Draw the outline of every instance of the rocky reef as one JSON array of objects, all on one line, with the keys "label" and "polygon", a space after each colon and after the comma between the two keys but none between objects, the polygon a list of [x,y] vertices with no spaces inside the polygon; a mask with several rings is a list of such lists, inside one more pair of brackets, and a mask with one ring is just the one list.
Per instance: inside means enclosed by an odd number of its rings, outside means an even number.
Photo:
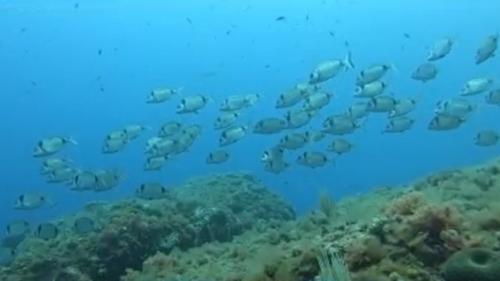
[{"label": "rocky reef", "polygon": [[[193,181],[171,190],[165,199],[149,201],[130,200],[109,204],[95,204],[88,207],[83,214],[93,217],[100,226],[99,230],[87,235],[76,235],[67,229],[55,239],[46,241],[31,237],[22,243],[22,250],[10,266],[1,268],[0,281],[60,280],[159,281],[191,280],[238,281],[300,281],[313,279],[320,273],[317,258],[319,251],[326,249],[336,252],[344,259],[354,281],[498,281],[500,273],[500,160],[480,166],[438,173],[406,186],[394,187],[379,187],[368,193],[336,202],[322,194],[318,209],[303,217],[296,218],[292,208],[281,199],[271,193],[254,178],[244,174],[214,176]],[[63,225],[72,219],[66,219],[58,224]]]},{"label": "rocky reef", "polygon": [[[1,269],[0,280],[5,281],[81,280],[106,281],[120,280],[120,276],[124,275],[127,269],[140,269],[147,258],[157,253],[170,254],[173,250],[184,251],[211,242],[229,242],[236,236],[252,228],[278,227],[282,223],[296,218],[293,209],[252,177],[244,174],[215,176],[190,182],[184,186],[171,189],[165,199],[148,201],[138,199],[121,201],[113,204],[89,204],[81,214],[56,222],[61,232],[57,238],[45,241],[31,236],[19,246],[19,254],[11,265]],[[94,219],[99,228],[95,231],[84,235],[76,235],[72,229],[72,222],[81,215]]]}]

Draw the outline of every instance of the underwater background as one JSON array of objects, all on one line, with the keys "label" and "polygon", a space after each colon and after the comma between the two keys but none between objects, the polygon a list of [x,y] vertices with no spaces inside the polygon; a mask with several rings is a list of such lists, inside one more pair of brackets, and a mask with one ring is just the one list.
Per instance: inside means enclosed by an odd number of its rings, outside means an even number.
[{"label": "underwater background", "polygon": [[[484,104],[482,96],[470,97],[481,105],[460,129],[443,132],[428,131],[427,127],[437,101],[457,96],[466,80],[485,76],[494,78],[498,87],[500,63],[497,57],[477,67],[474,62],[475,50],[486,36],[497,33],[500,28],[500,3],[493,1],[316,1],[79,1],[21,1],[0,1],[0,87],[1,91],[0,116],[3,131],[0,141],[1,167],[0,226],[14,219],[25,219],[33,223],[59,217],[79,210],[85,203],[98,200],[112,201],[133,196],[137,186],[146,181],[159,181],[168,186],[178,185],[192,178],[220,172],[248,171],[289,201],[300,215],[317,205],[319,192],[324,189],[336,198],[364,192],[378,186],[403,184],[436,171],[481,163],[499,155],[500,146],[477,147],[472,140],[480,129],[500,130],[498,107]],[[389,63],[396,67],[385,78],[390,92],[402,96],[419,96],[418,106],[412,114],[416,121],[414,128],[404,133],[391,135],[381,133],[387,119],[373,114],[349,139],[355,146],[352,152],[335,159],[336,163],[312,170],[295,164],[279,175],[266,173],[259,160],[263,151],[277,142],[281,135],[264,136],[251,134],[229,148],[231,159],[222,165],[208,165],[204,162],[208,152],[218,147],[218,133],[212,129],[220,102],[229,95],[258,92],[262,97],[257,104],[242,113],[241,120],[250,125],[265,117],[280,117],[285,113],[274,108],[277,96],[292,85],[306,81],[311,70],[319,63],[327,59],[344,57],[350,51],[355,67],[321,86],[334,92],[334,99],[308,127],[318,127],[326,116],[341,111],[353,102],[354,82],[359,71],[375,63]],[[61,154],[86,169],[119,168],[127,175],[119,187],[104,193],[78,193],[59,185],[48,184],[39,174],[40,162],[32,157],[33,147],[40,138],[54,135],[72,136],[79,144],[65,148]],[[203,127],[202,135],[189,151],[166,163],[161,172],[143,172],[144,143],[162,123],[170,120],[198,124]],[[443,36],[453,38],[455,44],[449,56],[440,62],[438,79],[425,83],[410,79],[411,72],[426,59],[426,49]],[[107,133],[131,123],[143,124],[153,128],[119,154],[101,155],[102,140]],[[56,205],[32,211],[13,210],[12,206],[19,195],[28,192],[44,193]],[[213,99],[200,113],[178,116],[175,111],[180,97],[197,94],[207,95]],[[179,96],[163,104],[153,105],[145,103],[146,96],[156,87],[184,88]],[[325,143],[311,145],[320,149]]]},{"label": "underwater background", "polygon": [[[0,156],[0,281],[446,281],[500,281],[500,62],[497,52],[500,29],[499,4],[495,1],[372,1],[322,0],[300,1],[161,1],[157,0],[13,1],[0,0]],[[223,118],[234,118],[218,128]]]},{"label": "underwater background", "polygon": [[[427,123],[437,100],[455,96],[465,80],[478,76],[497,76],[500,63],[497,59],[476,67],[473,62],[475,48],[484,37],[499,30],[500,21],[495,13],[500,4],[493,1],[393,1],[387,0],[378,2],[356,1],[164,1],[83,1],[72,3],[65,1],[0,1],[0,61],[2,101],[0,107],[3,135],[0,141],[2,160],[2,195],[0,199],[0,225],[15,217],[37,221],[74,211],[84,203],[93,200],[114,200],[132,195],[136,186],[145,181],[161,181],[168,185],[178,184],[190,178],[210,173],[249,170],[291,201],[300,214],[316,204],[318,190],[325,189],[336,197],[362,192],[375,186],[405,183],[433,171],[477,163],[498,155],[500,147],[481,148],[473,145],[472,138],[479,129],[500,129],[497,120],[498,108],[482,105],[460,130],[434,133],[427,130]],[[312,68],[325,59],[344,56],[349,51],[358,70],[377,62],[393,63],[398,69],[388,74],[389,90],[399,95],[422,96],[415,113],[415,128],[402,134],[384,135],[380,133],[385,120],[378,116],[372,117],[350,138],[356,146],[352,153],[321,169],[310,169],[294,166],[279,175],[266,173],[258,161],[262,151],[278,140],[279,136],[249,136],[230,148],[232,157],[229,163],[217,166],[205,165],[205,155],[217,145],[217,134],[212,128],[218,105],[226,96],[241,93],[261,93],[261,101],[242,115],[242,119],[251,124],[264,117],[283,115],[273,107],[277,96],[291,85],[304,81]],[[109,131],[131,123],[145,124],[154,128],[169,119],[201,124],[204,130],[200,140],[186,153],[167,164],[161,172],[146,173],[142,171],[143,160],[142,145],[135,143],[119,154],[105,155],[99,153],[103,137]],[[46,135],[66,135],[78,140],[78,145],[66,149],[63,154],[83,167],[92,168],[117,167],[126,172],[126,180],[118,188],[102,194],[70,192],[63,187],[47,184],[39,174],[39,162],[31,157],[32,146]],[[202,113],[179,117],[175,112],[176,100],[158,105],[145,104],[145,97],[154,87],[183,87],[181,96],[192,94],[208,95],[214,100]],[[456,43],[450,56],[439,63],[439,78],[426,84],[409,79],[409,75],[425,58],[426,50],[436,39],[450,36]],[[358,72],[348,71],[324,85],[336,94],[326,112],[339,111],[352,103],[353,82]],[[12,210],[12,203],[19,194],[32,191],[45,193],[58,204],[52,208],[28,212]],[[279,16],[287,17],[284,21],[274,21]]]}]

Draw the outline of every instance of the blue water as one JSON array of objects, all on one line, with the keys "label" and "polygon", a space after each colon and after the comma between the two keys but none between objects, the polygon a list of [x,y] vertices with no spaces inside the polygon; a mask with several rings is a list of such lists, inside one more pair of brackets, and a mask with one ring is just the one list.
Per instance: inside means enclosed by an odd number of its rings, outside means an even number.
[{"label": "blue water", "polygon": [[[191,178],[217,172],[250,171],[292,202],[300,214],[314,207],[320,190],[328,190],[336,198],[369,190],[377,186],[404,184],[432,172],[479,163],[500,155],[500,147],[480,148],[473,145],[472,139],[479,129],[499,129],[500,108],[484,105],[484,95],[470,98],[480,104],[477,112],[458,130],[447,132],[431,132],[426,129],[437,101],[458,95],[463,84],[469,79],[484,76],[499,79],[500,59],[496,58],[478,66],[474,64],[475,51],[485,37],[500,30],[499,3],[493,0],[423,1],[382,0],[376,1],[262,1],[111,1],[80,1],[77,9],[71,1],[17,1],[0,1],[0,115],[2,134],[0,141],[1,169],[0,226],[15,218],[24,218],[35,223],[76,211],[86,202],[96,200],[115,200],[132,196],[137,185],[146,181],[160,181],[170,186],[179,185]],[[414,117],[418,120],[413,129],[403,134],[385,135],[379,133],[385,125],[385,116],[372,114],[359,132],[346,137],[356,145],[353,152],[337,159],[335,165],[313,170],[295,165],[281,175],[266,174],[259,160],[262,151],[277,142],[280,136],[251,135],[229,148],[233,159],[221,166],[206,166],[206,154],[218,146],[218,134],[211,129],[221,100],[228,95],[260,92],[263,97],[256,106],[243,113],[242,123],[251,124],[265,117],[281,117],[285,111],[274,110],[274,104],[278,94],[295,84],[306,80],[310,71],[323,60],[343,57],[347,52],[344,41],[348,41],[357,68],[326,83],[324,88],[335,91],[336,97],[309,128],[318,127],[328,115],[339,113],[352,103],[355,77],[360,70],[374,63],[392,63],[398,68],[385,79],[397,97],[422,95]],[[54,135],[72,136],[80,144],[68,147],[60,154],[70,158],[83,169],[119,168],[126,172],[127,178],[117,189],[104,193],[76,193],[63,186],[47,184],[39,174],[40,161],[31,157],[32,148],[39,139]],[[174,120],[203,125],[206,130],[190,151],[167,163],[161,172],[142,172],[144,141],[154,134],[162,122]],[[174,111],[179,98],[161,105],[145,104],[146,95],[155,87],[184,87],[183,95],[204,94],[212,97],[215,101],[197,115],[177,116]],[[457,41],[450,55],[437,63],[440,71],[437,80],[423,84],[408,78],[413,70],[425,60],[428,46],[447,35]],[[144,124],[154,128],[116,155],[100,154],[103,137],[110,131],[132,123]],[[48,195],[58,205],[33,211],[18,211],[10,208],[18,195],[36,190]],[[286,21],[274,21],[278,16],[286,16]],[[293,163],[296,154],[286,156]],[[312,149],[327,147],[325,142]]]}]

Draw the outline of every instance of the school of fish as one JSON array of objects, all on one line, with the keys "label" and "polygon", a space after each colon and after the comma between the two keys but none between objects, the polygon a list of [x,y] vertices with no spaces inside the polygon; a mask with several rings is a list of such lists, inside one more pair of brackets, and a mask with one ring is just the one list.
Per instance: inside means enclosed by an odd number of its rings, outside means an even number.
[{"label": "school of fish", "polygon": [[[120,153],[132,142],[140,141],[141,134],[150,134],[144,144],[144,171],[149,172],[161,171],[166,162],[173,161],[179,154],[188,153],[205,130],[215,130],[219,133],[218,146],[206,152],[206,165],[222,165],[231,160],[231,146],[250,135],[266,136],[281,134],[279,140],[273,147],[263,148],[262,156],[255,158],[262,163],[263,170],[275,174],[282,173],[294,164],[308,168],[317,169],[333,163],[336,157],[341,157],[356,148],[346,137],[363,127],[364,120],[374,113],[387,116],[386,126],[380,130],[385,134],[402,133],[412,129],[416,121],[411,115],[418,105],[419,98],[398,97],[388,93],[388,84],[384,79],[387,73],[396,69],[393,64],[374,64],[358,71],[353,94],[355,101],[342,112],[325,116],[321,127],[314,129],[307,128],[311,121],[321,117],[324,109],[339,94],[325,88],[323,84],[348,71],[356,71],[350,52],[345,58],[327,60],[319,63],[309,73],[307,81],[292,86],[277,95],[275,103],[276,115],[263,117],[252,123],[241,121],[246,109],[257,106],[262,97],[262,93],[251,93],[227,96],[219,104],[219,115],[213,118],[213,128],[206,128],[199,125],[182,122],[182,115],[201,114],[207,106],[213,106],[215,100],[207,95],[193,95],[183,94],[184,88],[155,88],[144,99],[150,106],[177,101],[176,113],[179,119],[166,121],[157,129],[144,124],[130,124],[112,131],[103,137],[101,153],[108,154]],[[61,184],[76,192],[105,192],[118,186],[125,177],[125,173],[117,169],[82,169],[70,159],[58,156],[59,152],[68,146],[78,145],[78,141],[68,136],[49,136],[39,140],[35,145],[32,156],[41,160],[40,174],[50,183]],[[491,77],[471,77],[453,98],[442,99],[430,111],[434,116],[427,121],[427,129],[434,131],[446,131],[458,129],[466,123],[479,106],[471,97],[483,94],[485,105],[500,107],[500,88],[494,88],[496,80]],[[456,42],[449,38],[443,38],[434,43],[429,49],[425,62],[415,67],[413,73],[408,74],[408,78],[425,83],[430,83],[439,77],[438,61],[448,58]],[[58,227],[51,223],[42,223],[32,230],[28,222],[18,219],[6,227],[6,237],[2,239],[1,256],[12,255],[11,251],[29,232],[42,239],[51,239],[59,235]],[[13,199],[13,208],[20,210],[34,210],[54,203],[42,193],[24,193]],[[168,195],[166,186],[158,182],[146,182],[136,188],[134,195],[143,200],[153,200],[163,198]],[[490,35],[479,45],[474,58],[476,65],[482,64],[494,58],[498,43],[498,35]],[[481,147],[498,145],[500,133],[486,128],[471,137],[471,143]],[[84,234],[98,229],[91,218],[81,217],[74,221],[74,231]],[[322,150],[308,148],[308,144],[320,142],[327,138],[331,138]],[[297,156],[291,160],[287,155],[292,153]]]}]

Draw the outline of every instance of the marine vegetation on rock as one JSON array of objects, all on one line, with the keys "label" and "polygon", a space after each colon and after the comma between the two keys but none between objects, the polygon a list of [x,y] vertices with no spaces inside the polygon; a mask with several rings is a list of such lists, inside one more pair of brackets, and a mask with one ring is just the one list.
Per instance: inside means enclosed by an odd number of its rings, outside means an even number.
[{"label": "marine vegetation on rock", "polygon": [[352,281],[470,281],[473,275],[476,281],[498,281],[500,248],[500,188],[500,160],[485,165],[435,174],[407,186],[395,188],[379,187],[368,193],[336,201],[323,197],[319,209],[297,219],[291,208],[249,175],[227,175],[203,178],[171,190],[166,199],[152,201],[130,200],[108,205],[95,206],[85,212],[94,217],[101,227],[98,231],[83,237],[65,230],[57,239],[47,241],[31,238],[22,243],[24,249],[10,266],[2,269],[0,281],[35,280],[108,280],[133,281],[170,280],[273,281],[301,281],[330,276],[324,271],[342,264]]},{"label": "marine vegetation on rock", "polygon": [[185,186],[172,189],[165,199],[148,201],[136,199],[110,204],[95,204],[87,208],[84,213],[95,220],[100,227],[96,232],[77,236],[66,224],[71,225],[72,218],[58,222],[58,226],[64,230],[56,239],[45,241],[31,236],[21,246],[22,250],[11,265],[2,269],[0,276],[1,281],[79,280],[108,281],[119,280],[127,268],[139,269],[147,258],[157,253],[168,254],[174,249],[182,251],[214,241],[227,242],[249,229],[259,227],[266,228],[296,218],[291,207],[278,197],[272,194],[253,177],[244,174],[216,176],[191,182]]}]

